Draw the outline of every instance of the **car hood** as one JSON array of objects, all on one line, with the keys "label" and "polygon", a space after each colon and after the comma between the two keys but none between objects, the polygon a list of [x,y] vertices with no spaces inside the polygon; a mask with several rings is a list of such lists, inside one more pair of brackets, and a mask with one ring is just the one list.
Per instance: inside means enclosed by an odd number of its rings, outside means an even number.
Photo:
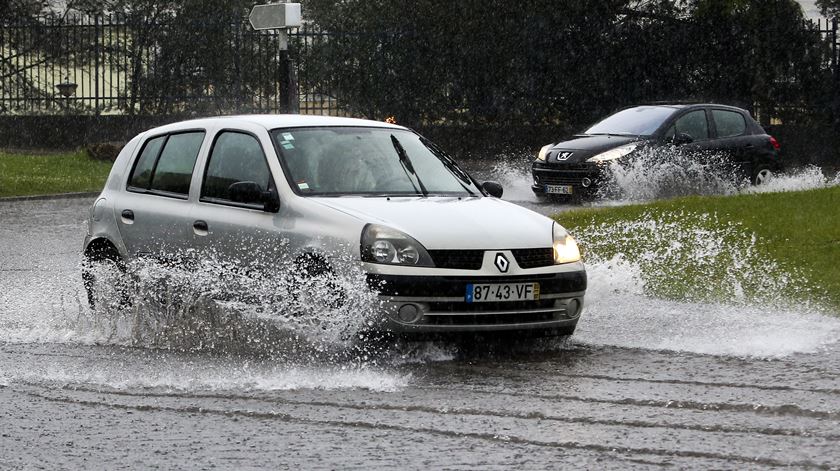
[{"label": "car hood", "polygon": [[554,145],[550,150],[547,156],[547,162],[552,163],[583,163],[589,158],[611,149],[639,140],[637,136],[617,136],[599,135],[585,136],[581,135],[569,140],[560,142]]},{"label": "car hood", "polygon": [[411,197],[406,198],[362,197],[339,197],[335,198],[311,198],[320,204],[352,216],[364,222],[386,225],[404,232],[416,239],[428,249],[478,249],[491,250],[495,249],[536,248],[552,246],[552,220],[546,217],[508,202],[488,197],[472,198],[432,197],[427,198]]}]

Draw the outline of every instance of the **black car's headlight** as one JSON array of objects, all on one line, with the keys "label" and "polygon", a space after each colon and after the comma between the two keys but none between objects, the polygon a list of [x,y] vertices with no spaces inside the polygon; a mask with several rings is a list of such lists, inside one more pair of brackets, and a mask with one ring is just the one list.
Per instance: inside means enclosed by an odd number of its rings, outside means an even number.
[{"label": "black car's headlight", "polygon": [[361,259],[365,262],[383,264],[414,266],[433,267],[434,263],[427,251],[417,240],[402,232],[389,227],[369,223],[362,232],[361,241]]},{"label": "black car's headlight", "polygon": [[633,152],[638,147],[639,143],[630,143],[601,153],[586,160],[590,162],[600,163],[615,160],[625,156]]},{"label": "black car's headlight", "polygon": [[560,264],[576,262],[581,260],[581,254],[578,245],[571,235],[561,226],[555,222],[553,226],[553,251],[555,264]]},{"label": "black car's headlight", "polygon": [[546,161],[548,153],[548,151],[553,147],[552,143],[547,145],[543,146],[539,152],[537,158],[538,161]]}]

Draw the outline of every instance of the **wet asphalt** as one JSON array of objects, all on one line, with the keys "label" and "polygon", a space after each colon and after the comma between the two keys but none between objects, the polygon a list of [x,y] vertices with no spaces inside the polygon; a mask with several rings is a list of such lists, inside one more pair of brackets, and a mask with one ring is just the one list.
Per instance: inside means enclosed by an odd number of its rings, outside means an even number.
[{"label": "wet asphalt", "polygon": [[[785,468],[840,469],[840,349],[835,342],[808,352],[769,357],[744,357],[555,341],[516,340],[507,345],[459,345],[418,343],[387,346],[362,359],[334,361],[320,357],[285,358],[226,352],[188,353],[110,344],[100,338],[90,339],[76,322],[82,310],[78,279],[78,263],[89,199],[0,202],[0,469],[555,469],[576,467],[586,469],[762,469]],[[549,214],[559,208],[529,202],[529,206]]]}]

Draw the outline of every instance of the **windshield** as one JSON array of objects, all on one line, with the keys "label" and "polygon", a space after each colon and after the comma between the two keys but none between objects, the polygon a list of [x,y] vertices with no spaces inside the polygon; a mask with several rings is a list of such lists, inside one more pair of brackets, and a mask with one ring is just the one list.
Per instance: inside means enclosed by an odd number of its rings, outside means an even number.
[{"label": "windshield", "polygon": [[290,183],[299,194],[332,196],[351,195],[375,196],[400,195],[428,195],[468,196],[481,194],[466,172],[462,170],[446,155],[429,142],[412,132],[397,129],[350,127],[306,128],[280,129],[271,132]]},{"label": "windshield", "polygon": [[601,134],[641,136],[653,134],[662,124],[666,119],[678,110],[673,108],[657,106],[641,106],[624,110],[614,114],[605,119],[588,129],[584,134]]}]

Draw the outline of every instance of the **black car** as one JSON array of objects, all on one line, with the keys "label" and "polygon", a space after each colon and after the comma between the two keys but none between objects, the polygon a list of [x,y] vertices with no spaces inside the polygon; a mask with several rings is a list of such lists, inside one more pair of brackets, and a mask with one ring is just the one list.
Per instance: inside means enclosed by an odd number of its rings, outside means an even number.
[{"label": "black car", "polygon": [[646,148],[669,146],[680,152],[690,152],[705,156],[711,153],[722,155],[736,167],[741,175],[755,184],[761,184],[775,172],[781,171],[778,142],[763,129],[745,110],[730,106],[714,104],[636,106],[617,112],[570,139],[543,147],[532,165],[533,182],[532,189],[537,195],[584,195],[596,193],[605,173],[606,164],[617,159],[628,158]]}]

